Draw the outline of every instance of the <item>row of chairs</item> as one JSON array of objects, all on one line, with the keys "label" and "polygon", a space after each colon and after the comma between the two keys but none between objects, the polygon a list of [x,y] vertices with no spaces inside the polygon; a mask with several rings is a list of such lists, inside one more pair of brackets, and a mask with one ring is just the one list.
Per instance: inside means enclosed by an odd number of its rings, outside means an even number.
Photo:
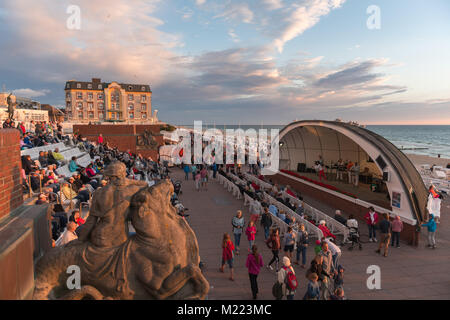
[{"label": "row of chairs", "polygon": [[46,145],[44,146],[21,150],[21,156],[30,155],[32,160],[34,160],[38,159],[40,151],[52,151],[57,148],[61,151],[64,150],[68,149],[63,142],[58,142],[60,143]]},{"label": "row of chairs", "polygon": [[[342,239],[348,239],[349,233],[349,229],[344,225],[338,221],[321,211],[315,208],[303,201],[291,195],[284,191],[282,194],[284,198],[288,198],[293,204],[298,205],[303,205],[305,214],[309,216],[317,223],[321,220],[325,221],[328,227],[333,234],[344,237]],[[261,187],[268,189],[272,188],[272,185],[257,178],[248,174],[244,174],[246,178],[247,178]],[[285,206],[283,206],[291,211],[289,212],[297,214],[289,208]]]}]

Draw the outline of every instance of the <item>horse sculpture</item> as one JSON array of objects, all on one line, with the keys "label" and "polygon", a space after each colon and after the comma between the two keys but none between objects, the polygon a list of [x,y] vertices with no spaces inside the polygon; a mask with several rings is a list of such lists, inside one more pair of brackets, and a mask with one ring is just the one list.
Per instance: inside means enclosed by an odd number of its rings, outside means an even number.
[{"label": "horse sculpture", "polygon": [[[173,186],[167,179],[151,187],[143,187],[132,196],[130,202],[125,201],[121,204],[125,208],[112,208],[111,210],[128,210],[127,216],[137,233],[130,236],[122,244],[111,247],[103,247],[96,245],[92,239],[87,241],[75,240],[62,247],[53,248],[36,264],[36,286],[33,299],[199,299],[204,299],[209,289],[209,284],[202,274],[199,265],[200,261],[196,236],[184,219],[178,215],[169,200],[173,192]],[[69,290],[66,283],[69,276],[66,269],[73,264],[80,268],[81,288]],[[98,237],[106,235],[94,233]]]}]

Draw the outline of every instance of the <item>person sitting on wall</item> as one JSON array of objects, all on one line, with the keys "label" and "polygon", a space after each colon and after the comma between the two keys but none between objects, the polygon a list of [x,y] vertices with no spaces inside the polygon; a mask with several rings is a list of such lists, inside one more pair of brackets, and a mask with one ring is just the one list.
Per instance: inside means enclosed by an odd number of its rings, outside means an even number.
[{"label": "person sitting on wall", "polygon": [[333,238],[331,239],[336,240],[336,236],[330,231],[326,225],[326,224],[325,220],[321,220],[318,227],[322,232],[324,237],[327,238]]}]

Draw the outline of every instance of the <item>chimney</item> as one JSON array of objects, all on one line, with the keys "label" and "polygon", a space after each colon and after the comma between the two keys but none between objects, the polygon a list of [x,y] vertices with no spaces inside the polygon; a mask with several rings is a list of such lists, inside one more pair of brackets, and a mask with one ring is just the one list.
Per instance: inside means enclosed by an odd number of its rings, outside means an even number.
[{"label": "chimney", "polygon": [[92,83],[94,84],[102,82],[101,81],[101,79],[99,78],[92,78]]}]

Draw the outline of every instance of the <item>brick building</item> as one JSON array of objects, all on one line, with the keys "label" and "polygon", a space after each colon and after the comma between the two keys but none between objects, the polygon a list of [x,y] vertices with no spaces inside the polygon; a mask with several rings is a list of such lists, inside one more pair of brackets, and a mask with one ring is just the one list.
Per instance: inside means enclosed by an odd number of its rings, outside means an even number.
[{"label": "brick building", "polygon": [[152,113],[151,98],[152,92],[149,85],[137,84],[123,84],[115,82],[107,83],[103,82],[98,78],[93,78],[91,82],[84,82],[73,80],[67,81],[65,86],[66,100],[66,111],[68,120],[75,123],[104,122],[120,122],[150,124],[158,122],[156,115],[157,110]]}]

